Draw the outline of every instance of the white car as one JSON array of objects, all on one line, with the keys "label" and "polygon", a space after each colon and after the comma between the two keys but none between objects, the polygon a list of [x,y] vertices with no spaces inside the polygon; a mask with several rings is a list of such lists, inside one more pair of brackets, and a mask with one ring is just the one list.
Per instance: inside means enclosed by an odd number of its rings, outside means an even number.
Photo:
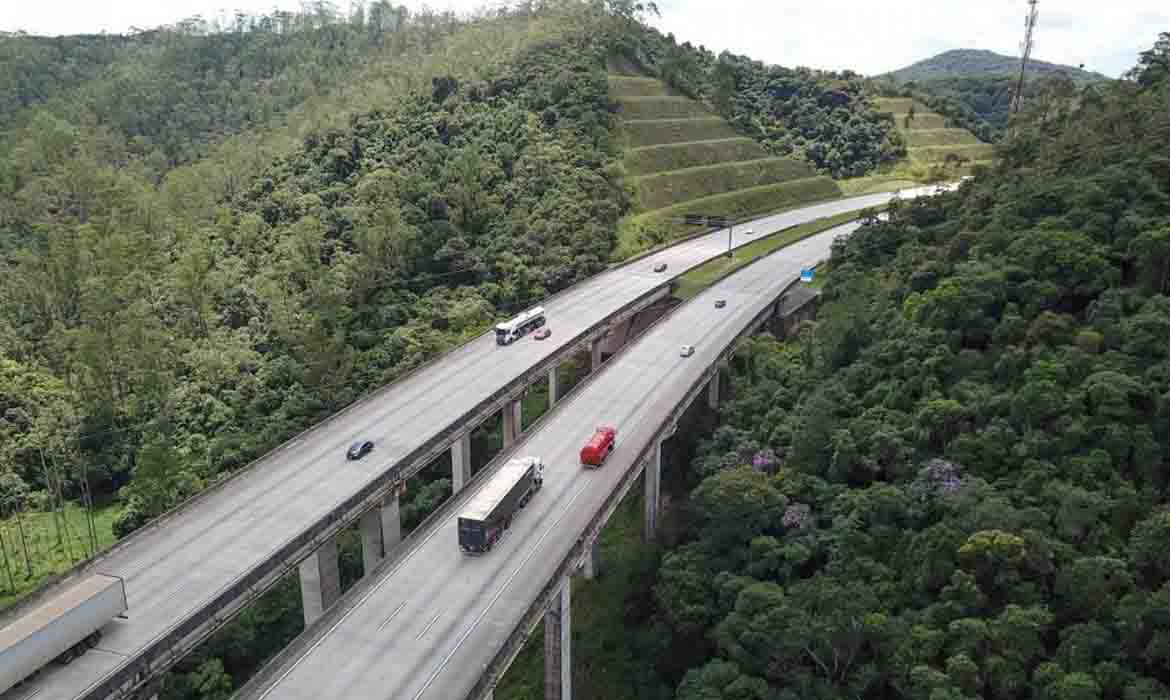
[{"label": "white car", "polygon": [[694,346],[688,345],[682,345],[680,352],[680,356],[684,357],[688,357],[694,354],[695,349]]},{"label": "white car", "polygon": [[754,228],[749,227],[745,230],[744,231],[744,235],[748,235],[749,236],[754,235]]}]

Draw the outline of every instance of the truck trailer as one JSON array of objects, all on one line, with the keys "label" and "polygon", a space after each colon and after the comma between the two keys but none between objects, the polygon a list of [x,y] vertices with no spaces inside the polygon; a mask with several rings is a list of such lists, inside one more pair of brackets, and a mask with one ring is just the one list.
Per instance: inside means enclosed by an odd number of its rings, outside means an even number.
[{"label": "truck trailer", "polygon": [[458,519],[458,536],[460,546],[465,553],[481,554],[491,549],[511,523],[512,518],[542,486],[544,466],[539,457],[528,456],[511,460],[502,467],[467,504]]},{"label": "truck trailer", "polygon": [[0,630],[0,694],[6,691],[53,661],[66,663],[96,644],[101,634],[101,628],[128,610],[123,580],[118,577],[94,574],[57,596],[31,608]]},{"label": "truck trailer", "polygon": [[580,460],[583,465],[594,468],[599,467],[614,448],[616,437],[616,428],[602,425],[597,427],[593,435],[580,452]]}]

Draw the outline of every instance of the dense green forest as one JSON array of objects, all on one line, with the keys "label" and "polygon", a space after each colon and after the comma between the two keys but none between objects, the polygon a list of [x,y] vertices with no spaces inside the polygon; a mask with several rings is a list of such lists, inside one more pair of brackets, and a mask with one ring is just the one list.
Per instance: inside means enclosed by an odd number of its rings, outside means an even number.
[{"label": "dense green forest", "polygon": [[792,157],[812,163],[821,172],[840,178],[861,176],[904,155],[904,147],[892,124],[873,109],[865,79],[852,71],[837,72],[769,65],[727,52],[718,55],[688,42],[679,44],[673,34],[665,35],[649,27],[641,31],[622,34],[618,54],[638,69],[663,80],[684,95],[707,102],[736,129],[762,143],[773,155]]},{"label": "dense green forest", "polygon": [[1033,100],[997,171],[981,175],[952,194],[894,206],[887,221],[874,220],[834,247],[821,313],[786,344],[756,338],[732,361],[733,398],[720,409],[720,426],[688,464],[684,539],[664,553],[652,583],[629,591],[621,618],[628,627],[656,632],[632,636],[623,650],[646,660],[635,697],[655,697],[664,684],[681,700],[778,700],[792,698],[1051,699],[1170,698],[1170,350],[1170,163],[1164,151],[1170,120],[1170,34],[1127,81],[1074,95],[1046,94]]},{"label": "dense green forest", "polygon": [[[954,49],[939,54],[906,67],[877,77],[889,77],[899,82],[932,80],[942,78],[985,75],[1009,75],[1018,73],[1020,58],[998,54],[989,50],[971,49]],[[1059,74],[1078,82],[1088,82],[1109,79],[1105,75],[1075,67],[1031,59],[1029,63],[1029,71],[1037,76]]]}]

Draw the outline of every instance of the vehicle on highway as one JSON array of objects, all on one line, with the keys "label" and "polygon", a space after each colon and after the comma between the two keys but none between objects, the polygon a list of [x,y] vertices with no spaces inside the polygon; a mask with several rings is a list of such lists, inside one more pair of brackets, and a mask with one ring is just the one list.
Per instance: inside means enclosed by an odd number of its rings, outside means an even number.
[{"label": "vehicle on highway", "polygon": [[510,526],[514,515],[526,505],[535,493],[541,489],[545,466],[539,457],[528,456],[512,459],[500,468],[467,505],[458,518],[458,539],[461,549],[467,554],[480,554],[489,551]]},{"label": "vehicle on highway", "polygon": [[722,299],[720,299],[715,301],[715,308],[724,308],[726,305],[726,300]]},{"label": "vehicle on highway", "polygon": [[35,607],[0,630],[0,693],[4,692],[53,661],[67,663],[93,646],[100,640],[102,627],[127,611],[128,607],[123,580],[118,577],[96,574],[87,578],[61,596]]},{"label": "vehicle on highway", "polygon": [[535,340],[543,340],[548,338],[551,334],[551,330],[546,327],[539,329],[534,335]]},{"label": "vehicle on highway", "polygon": [[508,345],[527,333],[544,325],[546,321],[545,310],[539,306],[522,313],[508,321],[495,325],[496,339],[498,345]]},{"label": "vehicle on highway", "polygon": [[653,268],[654,272],[659,273],[664,272],[667,268],[667,263],[658,263]]},{"label": "vehicle on highway", "polygon": [[352,460],[359,460],[371,451],[375,444],[369,440],[355,442],[351,444],[347,452],[347,459]]},{"label": "vehicle on highway", "polygon": [[580,462],[587,467],[599,467],[614,449],[616,438],[616,427],[602,425],[596,428],[593,435],[580,452]]},{"label": "vehicle on highway", "polygon": [[754,235],[754,228],[750,227],[749,227],[744,230],[744,235]]},{"label": "vehicle on highway", "polygon": [[694,354],[695,350],[694,346],[690,345],[682,345],[680,352],[680,356],[685,357],[689,357]]}]

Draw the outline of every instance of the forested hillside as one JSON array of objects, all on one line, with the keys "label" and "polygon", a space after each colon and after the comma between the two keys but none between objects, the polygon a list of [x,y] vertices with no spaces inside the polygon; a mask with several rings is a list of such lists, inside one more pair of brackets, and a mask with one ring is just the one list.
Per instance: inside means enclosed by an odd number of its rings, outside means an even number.
[{"label": "forested hillside", "polygon": [[[533,16],[526,11],[473,21],[437,45],[434,59],[421,47],[378,89],[379,107],[310,134],[265,165],[252,162],[233,178],[224,151],[168,173],[160,187],[125,153],[110,160],[95,132],[42,111],[56,130],[23,129],[37,147],[10,161],[1,229],[9,242],[0,264],[0,455],[5,515],[49,507],[93,493],[99,502],[119,493],[124,504],[114,529],[123,534],[366,392],[483,329],[502,315],[601,269],[612,247],[616,219],[627,206],[624,192],[608,175],[612,122],[605,75],[606,16],[570,2]],[[47,573],[26,561],[5,568],[8,591],[25,589]],[[342,112],[354,104],[343,96],[335,104]],[[5,521],[12,538],[22,524]]]},{"label": "forested hillside", "polygon": [[836,72],[774,66],[725,52],[719,55],[686,42],[679,45],[673,35],[664,35],[650,27],[625,34],[619,47],[621,55],[639,70],[661,78],[685,96],[705,101],[740,132],[761,142],[772,155],[798,158],[809,162],[821,172],[839,178],[860,176],[904,153],[892,124],[876,112],[867,96],[865,80],[853,71]]},{"label": "forested hillside", "polygon": [[732,363],[734,398],[721,409],[721,426],[690,466],[686,540],[665,554],[655,579],[653,612],[626,613],[639,626],[658,625],[664,641],[649,657],[680,700],[775,700],[783,698],[1065,699],[1170,697],[1170,350],[1170,165],[1163,146],[1170,131],[1170,51],[1149,51],[1132,81],[1068,97],[1052,93],[1036,99],[997,171],[967,183],[957,193],[894,207],[889,222],[874,221],[835,246],[821,314],[786,345],[758,338]]},{"label": "forested hillside", "polygon": [[[918,81],[965,76],[1014,74],[1019,71],[1020,57],[1007,56],[987,50],[973,49],[953,49],[917,62],[911,65],[883,75],[899,81]],[[1058,74],[1079,82],[1109,80],[1105,75],[1080,68],[1031,59],[1029,63],[1029,71],[1038,76]]]}]

